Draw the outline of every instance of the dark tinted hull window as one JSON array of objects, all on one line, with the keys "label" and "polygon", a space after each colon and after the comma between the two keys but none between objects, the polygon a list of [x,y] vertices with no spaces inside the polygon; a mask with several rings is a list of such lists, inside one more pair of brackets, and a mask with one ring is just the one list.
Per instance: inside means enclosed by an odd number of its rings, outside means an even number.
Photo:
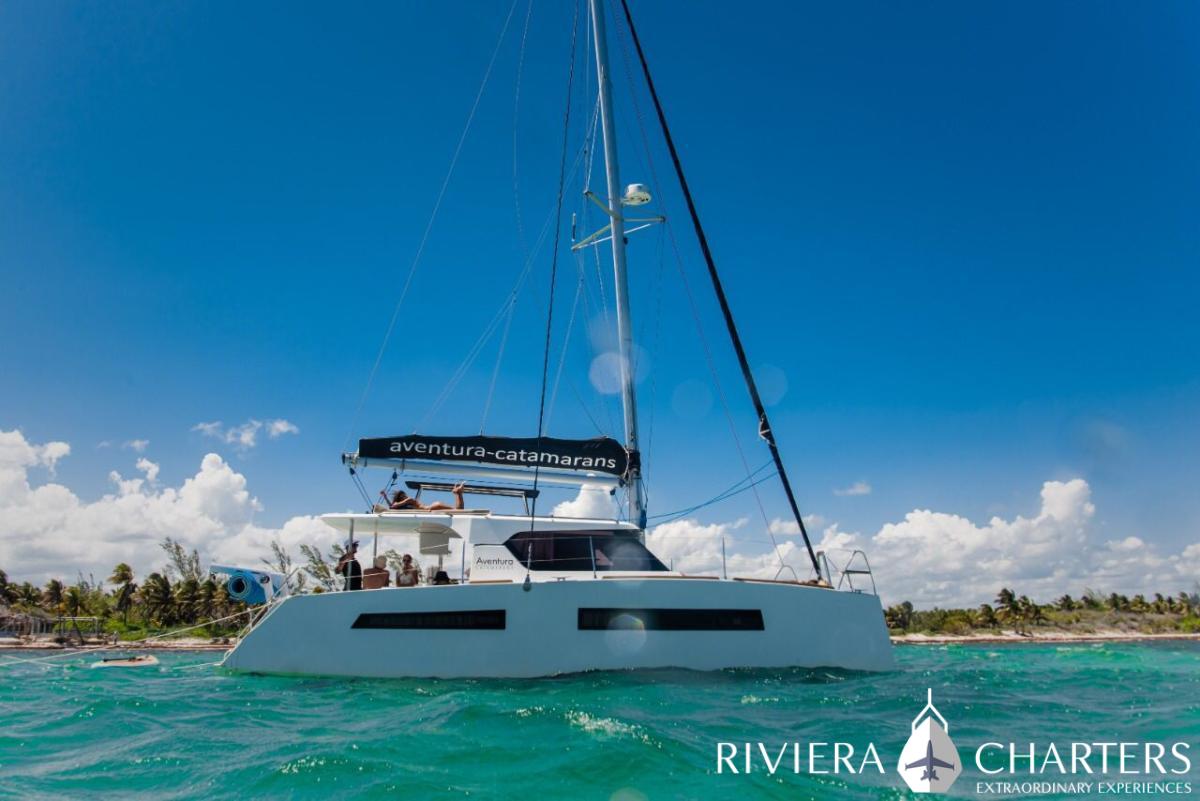
[{"label": "dark tinted hull window", "polygon": [[756,609],[677,609],[667,608],[645,609],[605,608],[579,608],[578,613],[578,630],[641,629],[667,631],[761,631],[765,628],[761,611]]},{"label": "dark tinted hull window", "polygon": [[352,625],[353,629],[412,629],[441,630],[450,629],[501,630],[506,629],[506,610],[492,610],[420,612],[396,613],[361,613]]}]

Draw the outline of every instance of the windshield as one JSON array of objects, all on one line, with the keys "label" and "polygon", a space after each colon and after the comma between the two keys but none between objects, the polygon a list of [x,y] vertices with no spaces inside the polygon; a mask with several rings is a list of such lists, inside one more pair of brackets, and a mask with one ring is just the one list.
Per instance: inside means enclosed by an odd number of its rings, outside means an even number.
[{"label": "windshield", "polygon": [[510,537],[505,546],[524,565],[535,571],[668,571],[667,567],[644,546],[633,532],[600,530],[563,532],[547,531],[522,532]]}]

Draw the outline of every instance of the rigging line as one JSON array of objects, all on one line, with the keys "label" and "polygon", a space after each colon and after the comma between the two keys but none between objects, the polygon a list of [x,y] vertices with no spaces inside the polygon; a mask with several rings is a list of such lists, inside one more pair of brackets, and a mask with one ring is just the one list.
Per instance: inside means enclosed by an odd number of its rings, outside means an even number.
[{"label": "rigging line", "polygon": [[[541,453],[544,430],[547,385],[552,337],[553,309],[561,228],[561,219],[566,171],[572,92],[574,81],[580,0],[576,0],[573,19],[568,76],[557,193],[556,198],[555,227],[551,261],[550,280],[543,359],[537,433],[537,449]],[[538,496],[536,491],[531,499],[530,528],[534,529]],[[537,490],[540,471],[540,458],[535,464],[533,488]]]},{"label": "rigging line", "polygon": [[[501,321],[510,301],[514,303],[531,271],[535,260],[547,238],[554,215],[552,210],[547,216],[533,250],[527,259],[506,299],[500,306],[460,364],[452,374],[427,413],[423,416],[417,427],[418,431],[431,421],[465,376]],[[571,173],[572,177],[581,162],[582,154],[576,157]]]},{"label": "rigging line", "polygon": [[582,290],[583,277],[581,273],[576,285],[576,290],[560,355],[559,361],[557,366],[546,419],[546,429],[549,430],[550,422],[555,406],[558,392],[567,355]]},{"label": "rigging line", "polygon": [[[655,526],[666,524],[687,516],[698,510],[720,503],[747,491],[752,490],[759,485],[775,478],[777,474],[772,472],[767,475],[739,489],[716,496],[710,500],[672,514],[664,519],[656,519]],[[773,535],[768,541],[774,541]]]},{"label": "rigging line", "polygon": [[514,314],[516,302],[516,297],[514,296],[509,306],[494,368],[492,374],[481,420],[479,435],[483,435],[492,400],[505,351]]},{"label": "rigging line", "polygon": [[749,488],[740,486],[752,481],[756,476],[772,464],[770,460],[768,460],[753,471],[726,488],[709,500],[690,506],[683,510],[679,510],[651,515],[651,519],[655,518],[670,517],[696,509],[700,508],[712,502],[713,500],[722,498],[732,492],[739,492]]},{"label": "rigging line", "polygon": [[512,166],[513,164],[513,186],[516,228],[518,236],[518,241],[523,255],[527,255],[528,251],[523,224],[520,201],[519,175],[518,166],[518,143],[520,102],[523,68],[526,52],[526,48],[533,6],[533,0],[529,0],[525,17],[524,26],[519,51],[513,109]]},{"label": "rigging line", "polygon": [[664,111],[652,79],[644,52],[634,24],[627,0],[621,0],[629,31],[639,59],[646,82],[688,209],[729,334],[738,358],[745,382],[759,419],[759,434],[767,443],[793,514],[799,528],[814,570],[818,578],[822,576],[818,560],[812,546],[781,457],[778,446],[751,370],[723,288],[707,238],[699,218]]},{"label": "rigging line", "polygon": [[343,451],[349,445],[387,348],[391,336],[398,320],[400,311],[408,294],[448,187],[505,38],[517,5],[517,0],[512,0],[510,7],[461,134],[458,140],[445,176],[438,193],[429,219],[423,232],[399,297],[395,305],[379,349],[355,411],[350,427],[343,445]]},{"label": "rigging line", "polygon": [[[736,450],[746,476],[743,481],[748,480],[753,475],[733,416],[723,383],[716,368],[716,362],[707,339],[699,310],[687,276],[678,242],[669,217],[662,224],[670,240],[677,267],[700,343],[703,349],[707,367],[714,384]],[[614,25],[624,61],[626,78],[629,85],[630,98],[652,182],[657,186],[661,186],[652,154],[642,112],[633,83],[633,73],[626,44],[619,25]],[[762,519],[764,527],[774,546],[777,557],[782,565],[786,564],[770,527],[770,522],[755,483],[750,485],[758,512]]]},{"label": "rigging line", "polygon": [[[748,460],[744,450],[725,390],[716,367],[715,359],[705,333],[699,310],[687,276],[679,246],[670,219],[663,224],[670,239],[677,267],[700,342],[704,351],[707,366],[717,391],[723,413],[726,419],[736,451],[748,478],[751,474]],[[766,532],[773,544],[781,566],[787,565],[770,528],[770,522],[756,484],[751,484],[754,500]],[[650,148],[640,108],[635,93],[631,92],[632,102],[638,122],[643,146],[649,156]],[[653,159],[648,157],[648,167],[654,185],[660,185]],[[628,52],[624,44],[624,39],[618,36],[624,58],[628,61]],[[631,81],[631,70],[626,69],[627,78]]]},{"label": "rigging line", "polygon": [[[658,240],[658,254],[654,293],[655,297],[654,328],[651,349],[651,355],[657,358],[661,341],[661,329],[663,285],[665,231],[660,229]],[[650,375],[651,383],[647,441],[643,463],[642,479],[644,487],[649,484],[650,472],[646,466],[653,463],[652,453],[657,402],[657,383],[658,371],[652,363]]]}]

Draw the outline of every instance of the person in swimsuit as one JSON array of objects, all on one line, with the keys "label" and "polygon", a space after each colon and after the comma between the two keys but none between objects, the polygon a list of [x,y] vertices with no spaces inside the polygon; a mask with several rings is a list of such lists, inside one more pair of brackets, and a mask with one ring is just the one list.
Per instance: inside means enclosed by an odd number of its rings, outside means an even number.
[{"label": "person in swimsuit", "polygon": [[417,586],[420,582],[420,571],[413,563],[411,555],[405,554],[402,559],[401,569],[397,571],[397,586],[404,587],[412,587]]},{"label": "person in swimsuit", "polygon": [[410,496],[404,490],[397,490],[391,500],[390,509],[395,510],[407,510],[405,509],[430,511],[447,510],[460,510],[465,507],[464,496],[464,483],[460,482],[451,489],[456,498],[456,502],[453,507],[441,502],[434,502],[427,505],[423,504],[415,498]]}]

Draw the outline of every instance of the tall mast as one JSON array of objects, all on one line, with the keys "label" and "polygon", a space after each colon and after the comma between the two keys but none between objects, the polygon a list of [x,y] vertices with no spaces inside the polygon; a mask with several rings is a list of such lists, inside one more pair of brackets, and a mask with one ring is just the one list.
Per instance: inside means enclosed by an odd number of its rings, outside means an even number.
[{"label": "tall mast", "polygon": [[[604,146],[607,181],[607,201],[610,217],[616,303],[616,309],[626,446],[632,452],[638,451],[637,412],[633,371],[633,345],[626,264],[626,246],[615,127],[609,77],[608,52],[603,0],[589,0],[597,65],[601,122]],[[646,512],[642,495],[640,465],[634,461],[628,477],[628,497],[629,519],[643,529],[646,523]]]}]

